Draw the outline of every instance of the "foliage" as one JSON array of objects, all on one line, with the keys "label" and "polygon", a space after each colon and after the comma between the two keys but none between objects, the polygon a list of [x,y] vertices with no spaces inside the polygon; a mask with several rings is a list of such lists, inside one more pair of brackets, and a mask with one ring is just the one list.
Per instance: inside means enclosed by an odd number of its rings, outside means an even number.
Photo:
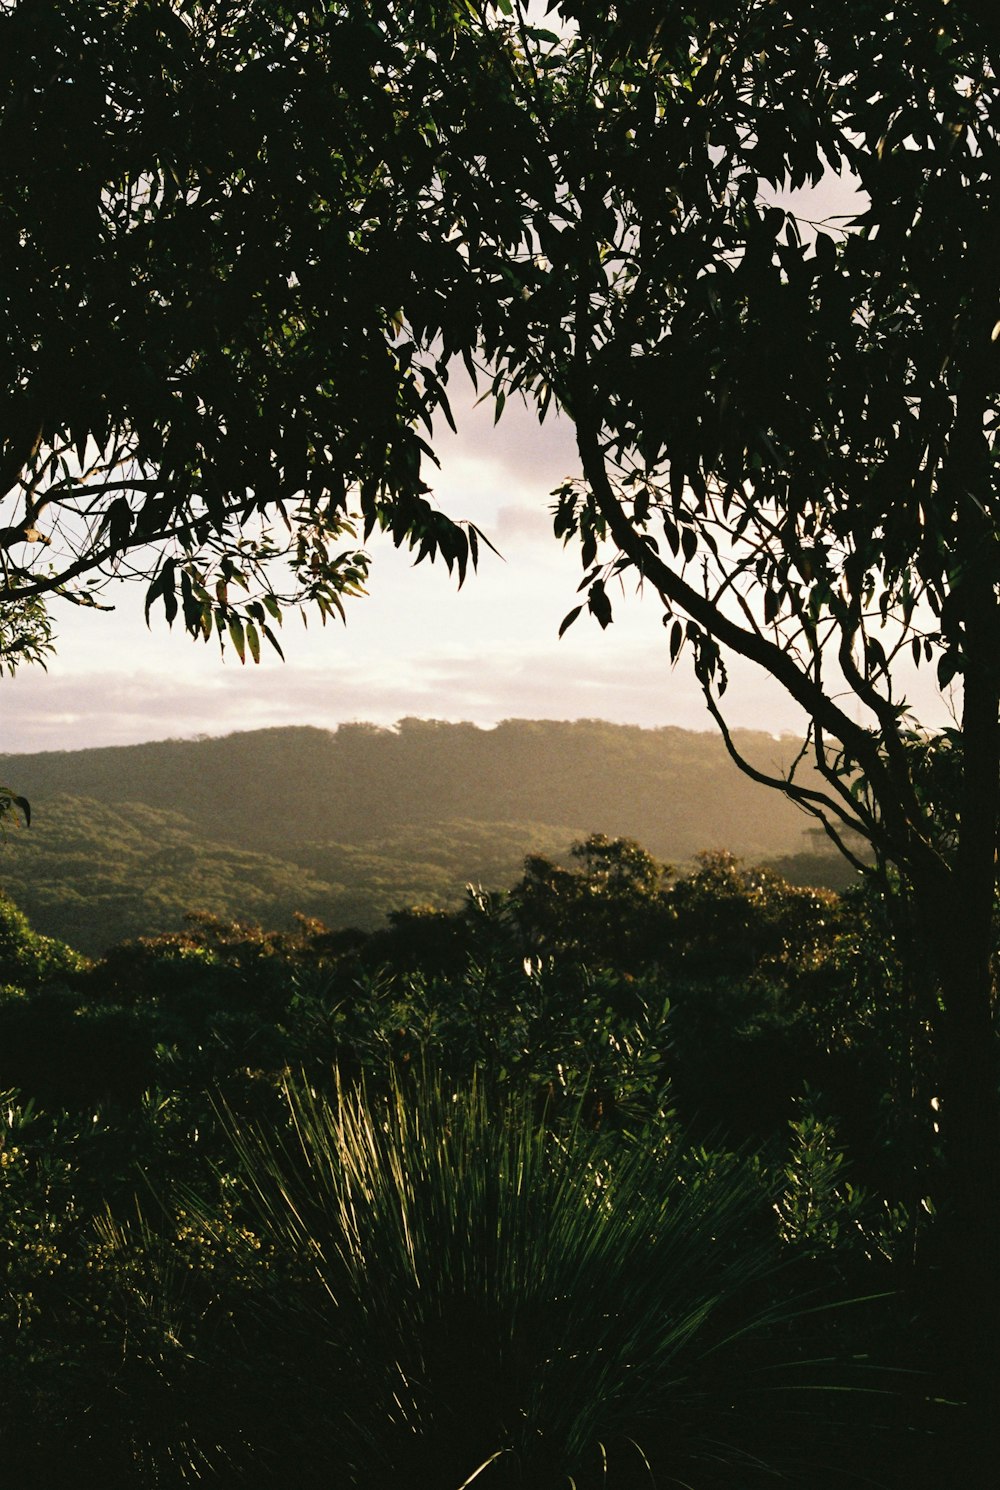
[{"label": "foliage", "polygon": [[[1000,28],[989,6],[919,0],[901,13],[873,1],[839,8],[804,0],[701,7],[556,3],[562,31],[536,26],[524,0],[481,11],[483,40],[498,74],[487,126],[477,129],[459,103],[439,166],[444,218],[463,235],[479,345],[497,408],[521,394],[544,416],[553,404],[573,420],[582,475],[554,492],[554,534],[580,548],[583,600],[567,614],[563,630],[586,609],[603,628],[613,621],[612,594],[629,579],[661,605],[671,661],[687,652],[722,737],[745,770],[815,815],[849,859],[856,834],[900,874],[923,926],[922,949],[941,992],[930,1016],[942,1052],[940,1108],[950,1187],[948,1222],[970,1360],[993,1362],[970,1378],[995,1460],[1000,1239],[989,1218],[1000,1213],[1000,1069],[993,956],[1000,813],[1000,587],[996,442],[1000,410],[994,178],[1000,147]],[[804,713],[803,753],[782,773],[741,756],[722,712],[727,660],[737,656],[775,680]],[[944,706],[956,692],[955,776],[939,802],[925,768],[929,735],[906,700],[905,667],[932,669]],[[823,190],[851,197],[845,213],[831,214]],[[807,757],[822,780],[818,787],[797,770]]]},{"label": "foliage", "polygon": [[[647,729],[595,721],[514,720],[489,729],[443,721],[403,720],[392,729],[348,723],[333,731],[304,727],[247,731],[224,736],[4,757],[7,776],[16,772],[39,802],[64,792],[121,808],[130,802],[195,817],[212,840],[272,854],[296,847],[372,846],[424,830],[425,848],[436,850],[446,822],[460,835],[473,822],[528,825],[578,836],[593,830],[639,839],[657,856],[685,863],[700,849],[724,846],[754,859],[786,851],[800,842],[802,815],[745,782],[712,734],[675,728]],[[465,876],[494,883],[518,861],[490,862],[485,843],[463,842]],[[737,736],[746,748],[781,763],[794,744],[757,731]],[[536,845],[514,845],[519,858]]]},{"label": "foliage", "polygon": [[351,514],[463,574],[476,555],[476,531],[450,522],[431,505],[420,467],[429,450],[417,427],[446,408],[444,360],[424,330],[462,260],[429,224],[424,191],[436,149],[432,102],[460,15],[432,5],[381,6],[376,20],[367,4],[219,6],[202,0],[101,4],[88,0],[18,0],[0,13],[0,232],[7,290],[0,339],[4,401],[0,417],[1,603],[23,620],[38,596],[59,595],[89,605],[109,573],[146,576],[147,602],[207,641],[214,636],[256,662],[288,603],[308,602],[324,617],[343,615],[345,599],[363,592],[367,566]]},{"label": "foliage", "polygon": [[39,663],[44,669],[46,655],[54,650],[51,624],[43,603],[39,598],[24,601],[10,600],[0,606],[0,671],[6,671],[11,677],[23,662]]},{"label": "foliage", "polygon": [[[4,328],[5,600],[16,606],[52,591],[87,600],[87,579],[135,563],[171,619],[256,657],[287,599],[312,599],[325,617],[363,586],[366,559],[350,547],[352,513],[464,574],[477,539],[436,512],[421,472],[452,356],[485,363],[498,414],[513,393],[573,419],[583,475],[555,493],[555,534],[580,546],[586,607],[603,627],[612,621],[611,582],[633,577],[663,604],[672,660],[687,649],[728,747],[753,773],[820,818],[847,854],[855,832],[911,886],[943,989],[937,1037],[951,1044],[942,1109],[962,1226],[972,1227],[981,1182],[1000,1197],[1000,1127],[990,965],[1000,799],[1000,640],[992,448],[997,401],[991,176],[995,151],[996,29],[979,7],[920,0],[900,19],[872,2],[833,11],[810,0],[693,10],[558,3],[559,31],[537,24],[524,3],[290,6],[23,4],[0,17],[8,84],[0,127],[0,201],[11,268]],[[719,710],[730,652],[769,672],[803,708],[817,786],[799,768],[764,769],[744,759]],[[904,656],[962,688],[959,810],[941,813],[925,795],[923,732],[908,712],[897,665]],[[849,220],[810,221],[809,200],[846,172],[859,189]],[[784,188],[807,193],[791,210],[775,200]]]},{"label": "foliage", "polygon": [[[824,1412],[800,1409],[804,1397],[827,1380],[796,1333],[795,1287],[778,1277],[779,1255],[764,1182],[751,1166],[722,1156],[686,1152],[667,1131],[626,1147],[610,1146],[579,1122],[542,1127],[520,1102],[496,1111],[478,1086],[454,1088],[423,1076],[378,1095],[341,1091],[326,1099],[301,1082],[286,1085],[287,1119],[278,1129],[229,1120],[239,1157],[240,1220],[201,1207],[188,1219],[223,1264],[211,1279],[233,1299],[232,1254],[251,1291],[239,1329],[248,1328],[269,1388],[211,1430],[234,1464],[253,1463],[255,1484],[311,1478],[335,1462],[345,1485],[387,1482],[462,1485],[477,1475],[497,1485],[636,1483],[650,1473],[713,1486],[754,1484],[795,1461],[805,1435],[822,1435]],[[138,1246],[120,1231],[117,1245],[139,1271],[151,1265],[149,1231]],[[179,1337],[182,1350],[205,1348],[200,1332]],[[172,1307],[170,1278],[159,1297]]]},{"label": "foliage", "polygon": [[573,846],[571,853],[581,864],[580,869],[565,869],[536,854],[525,859],[525,875],[512,889],[506,909],[514,916],[527,946],[534,952],[567,951],[572,947],[585,962],[613,966],[626,973],[651,955],[651,943],[663,929],[657,913],[662,907],[657,893],[671,871],[629,838],[608,839],[605,834],[594,834]]},{"label": "foliage", "polygon": [[[31,995],[14,992],[0,1006],[0,1079],[56,1105],[135,1100],[146,1084],[195,1091],[212,1082],[241,1082],[240,1072],[335,1065],[347,1076],[427,1063],[457,1076],[474,1067],[490,1089],[533,1090],[541,1100],[581,1103],[611,1126],[633,1127],[666,1106],[706,1136],[721,1128],[736,1142],[764,1143],[790,1119],[803,1079],[827,1094],[868,1182],[890,1188],[898,1182],[897,1146],[905,1146],[916,1192],[907,1191],[908,1205],[935,1189],[931,1118],[937,1054],[932,1040],[914,1047],[891,940],[861,902],[855,907],[824,893],[791,889],[769,872],[748,870],[722,855],[707,858],[695,873],[667,882],[658,863],[633,843],[595,836],[576,845],[573,870],[530,856],[525,876],[506,893],[471,892],[459,910],[394,913],[383,930],[331,932],[308,916],[283,934],[206,915],[189,917],[185,931],[121,944],[63,989],[21,979]],[[602,865],[627,862],[638,873],[614,877]]]},{"label": "foliage", "polygon": [[[68,1455],[102,1484],[173,1484],[195,1470],[217,1485],[287,1483],[288,1466],[312,1476],[334,1451],[370,1456],[370,1439],[419,1475],[461,1450],[473,1468],[522,1432],[522,1483],[575,1461],[580,1485],[597,1475],[603,1443],[613,1483],[630,1486],[648,1473],[626,1437],[671,1475],[685,1457],[700,1484],[747,1484],[760,1467],[739,1456],[756,1442],[766,1463],[779,1445],[793,1482],[821,1485],[814,1393],[786,1392],[799,1379],[845,1384],[835,1363],[853,1356],[907,1364],[940,1341],[922,1291],[934,1277],[934,1134],[918,1112],[909,1126],[887,1121],[907,1101],[909,1069],[885,1058],[883,1018],[895,975],[877,919],[866,947],[861,914],[718,856],[674,883],[637,846],[595,837],[573,853],[557,936],[546,954],[526,951],[517,895],[475,893],[460,912],[397,916],[381,934],[335,933],[305,918],[285,934],[200,916],[181,934],[123,945],[89,968],[69,967],[0,1001],[0,1079],[26,1091],[7,1105],[6,1311],[0,1333],[11,1367],[0,1429],[23,1483],[55,1483]],[[562,1342],[553,1354],[514,1294],[480,1319],[485,1287],[458,1298],[451,1263],[465,1282],[507,1229],[521,1284],[555,1290],[548,1312]],[[867,1472],[898,1459],[903,1483],[915,1483],[904,1437],[886,1439],[858,1396],[823,1400]],[[794,1315],[796,1286],[816,1305],[897,1285],[912,1290],[888,1311]],[[416,1436],[380,1407],[393,1361],[402,1361],[428,1431]],[[653,959],[624,973],[613,958],[638,910],[660,927]],[[392,1213],[401,1197],[427,1251],[415,1303]],[[944,1432],[928,1418],[921,1376],[910,1403],[887,1381],[893,1390],[873,1419]],[[533,1167],[502,1214],[478,1203],[523,1150]],[[333,1248],[338,1211],[350,1198],[371,1227],[349,1256]],[[686,1289],[707,1308],[682,1340],[675,1331]],[[330,1148],[347,1134],[367,1143],[350,1172]],[[688,1229],[673,1270],[660,1254],[679,1215]],[[342,1315],[331,1298],[334,1266],[354,1280]],[[672,1313],[665,1333],[639,1304],[660,1297]],[[661,1206],[664,1230],[647,1238],[633,1223]],[[576,1395],[545,1397],[544,1381],[569,1375]],[[519,1483],[512,1451],[488,1472]],[[704,1437],[724,1431],[725,1452],[709,1463]],[[733,963],[733,926],[756,952]],[[730,1292],[756,1257],[766,1272]],[[301,1224],[321,1239],[322,1255],[302,1246]],[[464,1353],[502,1349],[503,1367]],[[382,1334],[356,1333],[366,1307]],[[620,1175],[622,1210],[604,1216]],[[915,1160],[924,1167],[915,1197],[908,1179]],[[590,927],[611,950],[602,964]],[[535,1413],[549,1440],[529,1434]],[[455,1207],[474,1210],[472,1233]],[[494,1403],[514,1403],[499,1425]]]},{"label": "foliage", "polygon": [[[4,1361],[0,1425],[7,1471],[17,1482],[43,1489],[60,1484],[70,1462],[80,1482],[128,1490],[151,1483],[169,1483],[170,1464],[183,1455],[183,1423],[167,1401],[164,1365],[175,1365],[163,1290],[147,1292],[144,1309],[133,1304],[127,1319],[117,1317],[110,1303],[136,1282],[104,1239],[110,1214],[136,1214],[138,1185],[148,1203],[150,1184],[165,1187],[181,1180],[207,1186],[210,1176],[198,1165],[198,1134],[181,1125],[167,1103],[149,1103],[131,1114],[127,1126],[98,1112],[82,1122],[65,1116],[52,1118],[6,1093],[0,1113],[0,1213],[3,1241],[0,1251],[0,1348]],[[193,1330],[205,1303],[189,1265],[185,1323]],[[137,1165],[140,1161],[147,1174],[143,1185]]]},{"label": "foliage", "polygon": [[[784,937],[799,910],[831,913],[718,863],[684,893],[592,860],[576,872],[538,862],[483,928],[493,963],[520,951],[541,1060],[584,1084],[574,1052],[630,1076],[620,1022],[671,997],[671,1053],[691,1084],[699,1044],[717,1080],[697,1098],[709,1109],[750,1047],[784,1109],[805,1066],[860,1049],[869,1105],[903,1096],[910,1127],[877,1129],[909,1175],[935,1170],[939,1111],[945,1156],[946,1278],[955,1280],[957,1379],[989,1432],[995,1425],[1000,1138],[993,968],[1000,781],[1000,614],[994,449],[998,400],[995,266],[998,26],[981,5],[918,0],[903,14],[869,2],[834,9],[808,1],[690,8],[561,0],[553,32],[522,4],[286,5],[18,0],[0,13],[0,246],[5,272],[0,469],[3,633],[16,657],[46,648],[45,595],[91,603],[107,574],[139,572],[169,619],[256,660],[288,603],[311,602],[325,619],[365,586],[361,523],[465,574],[478,538],[436,511],[424,475],[451,357],[484,362],[498,417],[512,394],[574,421],[583,477],[554,493],[555,535],[581,547],[583,607],[604,627],[612,621],[612,582],[633,578],[663,605],[669,659],[688,652],[727,747],[752,775],[819,817],[849,856],[859,834],[911,895],[911,963],[877,945],[878,918],[850,951],[839,926],[803,946]],[[163,985],[148,1010],[129,1010],[121,985],[101,1009],[40,983],[5,995],[6,1016],[129,1050],[131,1034],[165,1071],[172,1061],[171,1030],[195,1033],[184,1079],[241,1067],[230,1004],[246,988],[277,1016],[271,1074],[298,1035],[280,1020],[319,1011],[342,1048],[345,987],[369,999],[372,948],[389,957],[385,999],[361,1017],[346,1059],[379,1047],[387,1011],[426,1046],[471,1040],[472,1019],[442,1020],[473,910],[400,918],[381,941],[340,948],[303,936],[338,997],[325,1005],[315,984],[284,1003],[265,948],[256,962],[220,937],[148,962]],[[623,1391],[616,1300],[599,1290],[627,1257],[650,1297],[699,1274],[650,1264],[670,1227],[633,1224],[658,1186],[617,1204],[615,1176],[595,1201],[593,1151],[573,1143],[564,1169],[532,1171],[575,1202],[580,1239],[624,1237],[617,1266],[594,1272],[596,1354],[560,1331],[570,1292],[553,1246],[557,1347],[535,1366],[588,1388],[540,1405],[557,1454],[539,1473],[591,1468],[606,1426],[559,1416],[601,1399],[611,1443],[633,1425],[616,1407],[652,1405],[683,1354],[670,1331],[643,1349]],[[397,1175],[372,1232],[391,1239],[411,1155],[433,1207],[463,1193],[440,1179],[464,1130],[429,1118],[428,1164],[396,1104],[379,1129],[350,1104],[297,1116],[327,1143],[348,1130],[372,1198]],[[784,687],[808,718],[805,755],[775,770],[746,760],[721,711],[729,653],[755,663]],[[853,1216],[831,1135],[800,1116],[786,1229],[817,1252],[832,1236],[819,1195]],[[146,1292],[137,1417],[148,1426],[176,1365],[189,1403],[212,1381],[202,1349],[177,1356],[169,1268]],[[78,1230],[65,1169],[29,1165],[14,1143],[11,1194],[28,1234]],[[395,1472],[435,1439],[435,1415],[419,1403],[420,1349],[389,1391],[378,1377],[380,1428],[420,1409],[429,1433],[382,1440]],[[961,730],[932,738],[909,713],[899,666],[906,657],[960,693]],[[336,1442],[350,1470],[372,1436],[349,1337],[328,1368],[354,1411]],[[343,1244],[323,1281],[362,1311],[382,1299]],[[809,221],[816,189],[846,176],[859,187],[849,220]],[[206,1268],[178,1320],[229,1319],[209,1306],[255,1284],[239,1274],[212,1295]],[[515,1441],[514,1416],[469,1447],[463,1476]],[[439,965],[406,989],[403,955],[417,928]],[[648,987],[606,963],[616,924]],[[700,1441],[697,1412],[652,1457]],[[437,1421],[447,1454],[462,1447],[449,1400]],[[539,904],[550,919],[541,948],[523,942]],[[596,988],[575,1029],[571,992]],[[58,1275],[64,1249],[28,1252]],[[711,1339],[714,1298],[695,1292]],[[589,985],[578,976],[588,956],[604,961]],[[684,946],[686,916],[708,933]],[[77,1417],[64,1463],[86,1438]],[[135,1090],[98,1099],[136,1106]],[[24,803],[7,788],[0,817]],[[876,999],[904,984],[896,1009]],[[380,1075],[402,1064],[390,1045]]]},{"label": "foliage", "polygon": [[867,1256],[891,1256],[908,1221],[904,1207],[879,1204],[847,1178],[846,1154],[838,1142],[835,1126],[817,1112],[815,1098],[807,1089],[798,1104],[799,1111],[790,1124],[791,1147],[785,1172],[788,1184],[775,1205],[785,1239],[828,1253],[843,1262],[854,1248],[863,1250]]},{"label": "foliage", "polygon": [[25,990],[35,990],[43,984],[80,971],[87,965],[87,959],[65,944],[34,932],[30,927],[27,916],[8,900],[0,899],[0,985],[12,985]]},{"label": "foliage", "polygon": [[[443,174],[470,235],[470,276],[481,293],[482,340],[497,397],[523,391],[540,409],[556,401],[574,421],[584,478],[556,492],[555,534],[581,544],[587,608],[603,626],[612,621],[611,580],[633,574],[663,602],[672,658],[690,650],[714,711],[725,685],[724,654],[735,652],[773,674],[812,720],[808,744],[823,787],[784,774],[784,790],[836,830],[853,826],[910,872],[927,872],[942,850],[914,799],[907,743],[914,730],[893,664],[902,653],[937,665],[942,686],[979,669],[992,622],[974,606],[973,588],[992,573],[990,446],[997,385],[991,342],[996,294],[990,270],[961,271],[988,262],[988,197],[995,133],[991,32],[963,5],[917,4],[901,26],[872,4],[841,13],[808,3],[671,14],[641,3],[609,11],[582,1],[556,7],[573,21],[560,37],[533,29],[521,3],[491,31],[509,116],[535,136],[514,170],[486,149],[481,174],[518,225],[501,241],[462,196],[463,138],[457,138]],[[827,189],[845,173],[856,190],[846,212],[814,222]],[[837,700],[843,686],[855,696],[858,721]]]},{"label": "foliage", "polygon": [[111,807],[88,798],[59,795],[42,799],[31,832],[5,845],[2,870],[5,889],[30,911],[33,922],[60,933],[92,956],[129,937],[179,929],[191,907],[222,916],[266,919],[272,922],[290,918],[295,909],[314,915],[339,911],[348,919],[361,897],[346,886],[316,876],[295,860],[213,840],[189,814],[129,802]]}]

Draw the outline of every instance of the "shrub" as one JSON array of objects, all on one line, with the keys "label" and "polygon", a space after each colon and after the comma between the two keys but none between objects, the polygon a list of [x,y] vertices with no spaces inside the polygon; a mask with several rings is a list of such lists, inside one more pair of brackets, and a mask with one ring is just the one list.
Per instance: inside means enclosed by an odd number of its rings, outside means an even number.
[{"label": "shrub", "polygon": [[[225,1483],[383,1485],[523,1487],[647,1483],[747,1487],[807,1456],[814,1467],[831,1404],[816,1405],[815,1340],[796,1333],[798,1304],[763,1167],[734,1156],[687,1149],[670,1129],[652,1129],[641,1139],[610,1138],[579,1121],[538,1123],[529,1103],[494,1105],[477,1083],[457,1089],[421,1075],[374,1096],[360,1087],[324,1098],[302,1081],[285,1084],[288,1122],[283,1130],[231,1120],[243,1197],[223,1210],[186,1201],[177,1245],[189,1252],[196,1234],[218,1291],[196,1314],[162,1289],[185,1270],[162,1266],[162,1239],[121,1237],[121,1277],[134,1279],[118,1307],[172,1319],[178,1389],[170,1399],[188,1428],[199,1407],[183,1394],[190,1380],[239,1383],[216,1410],[190,1457]],[[207,1316],[233,1322],[213,1370]]]}]

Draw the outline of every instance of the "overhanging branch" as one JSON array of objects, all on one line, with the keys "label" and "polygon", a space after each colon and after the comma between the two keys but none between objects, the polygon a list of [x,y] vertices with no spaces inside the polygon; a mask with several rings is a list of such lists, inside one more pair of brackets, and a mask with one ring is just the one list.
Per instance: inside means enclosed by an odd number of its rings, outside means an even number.
[{"label": "overhanging branch", "polygon": [[779,682],[823,733],[840,741],[848,757],[860,767],[879,806],[879,824],[857,824],[837,805],[837,816],[899,861],[935,879],[947,870],[943,860],[925,835],[925,824],[911,791],[902,791],[881,753],[878,737],[854,721],[789,653],[760,633],[739,624],[691,585],[652,549],[628,518],[611,485],[599,439],[600,419],[595,413],[587,364],[585,295],[578,304],[576,363],[574,367],[572,397],[578,449],[585,477],[607,529],[619,549],[665,601],[680,609],[721,645],[754,664]]}]

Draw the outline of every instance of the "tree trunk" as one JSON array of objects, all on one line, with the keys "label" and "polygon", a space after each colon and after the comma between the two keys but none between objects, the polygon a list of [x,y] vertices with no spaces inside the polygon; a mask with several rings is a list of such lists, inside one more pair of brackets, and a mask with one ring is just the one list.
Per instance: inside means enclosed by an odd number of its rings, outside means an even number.
[{"label": "tree trunk", "polygon": [[949,1190],[945,1212],[945,1258],[954,1310],[957,1379],[975,1413],[974,1450],[980,1458],[965,1477],[970,1484],[994,1483],[1000,1458],[1000,1115],[993,976],[998,832],[1000,828],[1000,607],[997,594],[993,455],[985,433],[985,420],[994,398],[995,354],[983,320],[984,309],[996,303],[993,263],[972,299],[953,430],[949,439],[948,476],[954,496],[954,574],[948,631],[962,653],[962,779],[958,810],[958,841],[948,889],[932,909],[941,992],[942,1120]]},{"label": "tree trunk", "polygon": [[994,589],[972,565],[964,589],[967,644],[963,718],[963,769],[957,853],[947,888],[921,897],[943,1004],[937,1024],[940,1067],[941,1128],[945,1147],[947,1191],[942,1200],[944,1299],[949,1322],[951,1375],[956,1393],[969,1402],[972,1415],[969,1432],[961,1437],[961,1451],[970,1460],[963,1483],[989,1485],[1000,1462],[1000,1108],[994,1000],[994,919],[998,817],[1000,810],[1000,702],[997,691],[997,610]]},{"label": "tree trunk", "polygon": [[1000,1123],[991,975],[980,954],[981,928],[955,898],[949,918],[939,904],[932,933],[943,1003],[936,1042],[940,1052],[940,1118],[946,1168],[936,1228],[939,1276],[928,1303],[940,1323],[930,1348],[943,1356],[926,1362],[936,1378],[940,1371],[945,1396],[967,1404],[956,1416],[954,1444],[948,1453],[956,1484],[978,1487],[994,1484],[1000,1457]]}]

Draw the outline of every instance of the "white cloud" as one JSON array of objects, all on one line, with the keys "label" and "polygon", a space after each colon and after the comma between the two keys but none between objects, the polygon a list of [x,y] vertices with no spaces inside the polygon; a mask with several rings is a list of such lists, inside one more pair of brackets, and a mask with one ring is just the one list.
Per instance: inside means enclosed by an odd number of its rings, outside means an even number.
[{"label": "white cloud", "polygon": [[[64,749],[291,724],[312,724],[329,728],[357,719],[387,725],[407,716],[467,720],[486,727],[508,717],[561,718],[597,717],[649,726],[672,723],[694,728],[711,727],[697,686],[686,668],[669,669],[663,633],[618,638],[590,627],[562,640],[510,647],[499,641],[473,646],[456,637],[432,647],[398,645],[391,654],[353,651],[346,632],[322,660],[313,655],[285,668],[276,660],[255,668],[223,663],[201,649],[178,653],[186,665],[170,670],[101,668],[26,672],[3,684],[5,712],[4,752]],[[738,676],[731,688],[733,722],[775,729],[791,725],[791,715]]]},{"label": "white cloud", "polygon": [[557,543],[553,531],[553,518],[548,508],[537,505],[506,505],[499,508],[496,515],[496,530],[498,545],[503,553],[505,545],[511,542],[538,544],[549,548]]}]

